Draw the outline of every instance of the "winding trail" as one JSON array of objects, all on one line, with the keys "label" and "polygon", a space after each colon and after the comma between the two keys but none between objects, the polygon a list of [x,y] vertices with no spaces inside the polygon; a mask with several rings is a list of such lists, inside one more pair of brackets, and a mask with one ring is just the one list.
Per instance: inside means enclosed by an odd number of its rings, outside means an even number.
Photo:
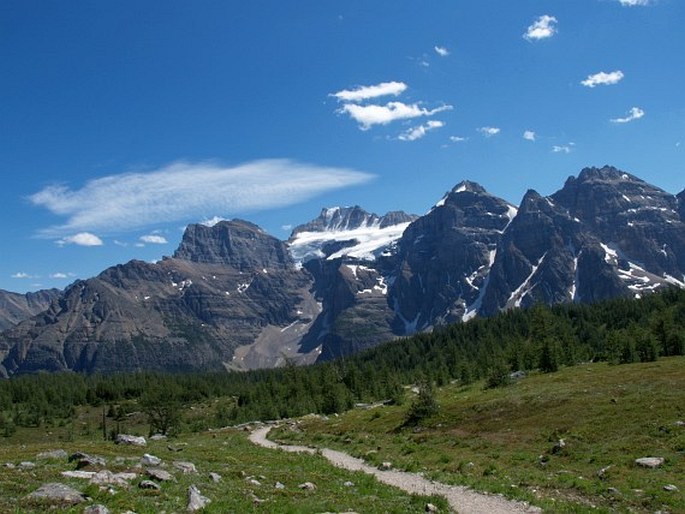
[{"label": "winding trail", "polygon": [[342,452],[325,448],[321,449],[291,445],[281,445],[267,439],[267,435],[272,427],[265,427],[254,430],[249,436],[249,440],[253,443],[262,447],[290,452],[314,454],[319,453],[337,467],[353,471],[360,471],[375,476],[378,481],[401,489],[411,494],[424,495],[438,495],[446,498],[451,508],[460,514],[523,514],[540,513],[541,509],[522,502],[511,501],[501,496],[475,492],[467,487],[450,485],[431,481],[418,474],[409,472],[392,470],[381,470],[367,464],[362,460]]}]

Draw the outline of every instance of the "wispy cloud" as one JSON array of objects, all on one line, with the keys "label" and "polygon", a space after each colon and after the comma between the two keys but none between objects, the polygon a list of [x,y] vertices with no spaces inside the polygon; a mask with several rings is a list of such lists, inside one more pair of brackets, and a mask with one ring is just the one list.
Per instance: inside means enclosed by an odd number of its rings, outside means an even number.
[{"label": "wispy cloud", "polygon": [[374,125],[385,125],[397,120],[410,119],[420,117],[431,116],[440,112],[453,109],[451,105],[443,105],[434,109],[428,109],[421,107],[418,103],[410,104],[406,104],[402,102],[390,102],[384,105],[368,105],[346,104],[339,111],[348,114],[350,117],[359,123],[362,130],[367,130]]},{"label": "wispy cloud", "polygon": [[450,54],[449,50],[445,47],[441,46],[434,46],[434,49],[436,53],[442,57],[446,57],[450,55]]},{"label": "wispy cloud", "polygon": [[497,127],[484,126],[477,129],[478,133],[479,132],[484,136],[488,138],[496,135],[500,133],[501,129]]},{"label": "wispy cloud", "polygon": [[546,15],[542,15],[535,20],[527,29],[523,36],[526,39],[530,41],[546,39],[552,37],[557,31],[556,24],[557,26],[557,20],[554,16]]},{"label": "wispy cloud", "polygon": [[554,145],[552,148],[552,152],[555,153],[562,153],[567,154],[571,153],[572,150],[575,145],[575,143],[571,142],[570,143],[563,145]]},{"label": "wispy cloud", "polygon": [[414,141],[423,138],[427,133],[429,131],[439,128],[444,127],[445,123],[441,121],[435,120],[430,120],[426,123],[409,129],[398,136],[398,139],[404,141]]},{"label": "wispy cloud", "polygon": [[524,131],[524,132],[522,137],[526,140],[535,142],[534,141],[536,140],[536,132],[529,130]]},{"label": "wispy cloud", "polygon": [[153,244],[167,244],[168,242],[166,238],[162,236],[153,234],[149,234],[151,235],[145,235],[140,237],[139,240],[144,243]]},{"label": "wispy cloud", "polygon": [[88,247],[97,246],[101,246],[104,244],[101,238],[94,234],[87,232],[81,232],[76,234],[64,237],[58,240],[57,243],[60,247],[61,246],[72,244],[79,246],[84,246]]},{"label": "wispy cloud", "polygon": [[467,137],[455,136],[450,136],[449,139],[450,141],[455,143],[464,142],[468,140],[468,138]]},{"label": "wispy cloud", "polygon": [[11,275],[11,278],[16,279],[31,279],[38,278],[38,276],[32,275],[28,273],[21,271],[22,272],[18,272]]},{"label": "wispy cloud", "polygon": [[612,85],[617,83],[624,78],[624,74],[621,70],[618,70],[607,73],[605,72],[600,72],[595,74],[589,75],[586,80],[581,81],[581,85],[588,87],[593,88],[599,85]]},{"label": "wispy cloud", "polygon": [[651,4],[653,0],[618,0],[622,6],[646,6]]},{"label": "wispy cloud", "polygon": [[[67,218],[64,224],[43,229],[38,235],[45,237],[63,237],[62,244],[103,244],[96,235],[84,233],[89,231],[108,232],[121,232],[167,222],[186,222],[200,219],[210,212],[231,214],[268,209],[299,203],[323,192],[365,183],[372,179],[373,175],[349,169],[319,166],[283,159],[255,161],[231,167],[227,167],[212,163],[175,163],[151,172],[122,173],[93,180],[78,189],[71,189],[65,186],[50,186],[36,193],[29,198],[34,205],[44,207],[54,214]],[[69,235],[75,232],[84,234]]]},{"label": "wispy cloud", "polygon": [[76,276],[75,273],[71,273],[55,272],[56,273],[52,273],[48,276],[52,279],[64,279],[71,278]]},{"label": "wispy cloud", "polygon": [[368,86],[360,86],[354,89],[348,90],[342,90],[330,95],[341,101],[350,102],[356,102],[389,95],[397,96],[404,92],[407,88],[406,83],[395,81],[390,81]]},{"label": "wispy cloud", "polygon": [[614,118],[610,120],[613,123],[621,124],[630,122],[641,118],[645,115],[645,111],[637,107],[632,107],[628,112],[626,116],[621,118]]}]

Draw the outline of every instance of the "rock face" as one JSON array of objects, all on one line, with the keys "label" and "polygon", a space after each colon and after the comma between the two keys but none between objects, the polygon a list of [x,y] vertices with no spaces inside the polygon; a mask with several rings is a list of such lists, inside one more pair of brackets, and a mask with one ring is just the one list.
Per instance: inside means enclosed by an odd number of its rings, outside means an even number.
[{"label": "rock face", "polygon": [[251,223],[239,220],[221,222],[213,226],[189,225],[174,256],[153,264],[135,261],[107,269],[98,276],[72,284],[62,293],[36,293],[36,297],[0,293],[0,319],[17,319],[17,309],[32,302],[34,311],[18,310],[30,317],[0,333],[0,376],[44,370],[111,371],[158,369],[173,371],[241,369],[282,365],[288,357],[302,363],[333,358],[433,327],[537,303],[590,302],[618,296],[636,297],[670,285],[685,287],[685,191],[674,196],[630,174],[607,166],[583,169],[577,177],[570,177],[559,191],[545,198],[530,189],[517,207],[494,196],[474,182],[460,182],[421,218],[398,211],[381,216],[353,207],[323,209],[317,219],[296,228],[287,243],[272,237]]},{"label": "rock face", "polygon": [[0,290],[0,331],[5,330],[31,317],[44,311],[50,306],[51,302],[59,297],[61,291],[54,289],[49,289],[25,294],[21,294]]}]

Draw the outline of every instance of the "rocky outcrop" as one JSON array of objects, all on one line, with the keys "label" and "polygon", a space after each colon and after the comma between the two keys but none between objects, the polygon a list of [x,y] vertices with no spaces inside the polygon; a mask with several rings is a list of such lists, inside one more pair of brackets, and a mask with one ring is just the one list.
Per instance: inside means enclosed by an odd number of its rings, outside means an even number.
[{"label": "rocky outcrop", "polygon": [[54,300],[58,298],[61,293],[59,289],[49,289],[21,294],[0,290],[0,332],[9,328],[29,318],[46,310]]}]

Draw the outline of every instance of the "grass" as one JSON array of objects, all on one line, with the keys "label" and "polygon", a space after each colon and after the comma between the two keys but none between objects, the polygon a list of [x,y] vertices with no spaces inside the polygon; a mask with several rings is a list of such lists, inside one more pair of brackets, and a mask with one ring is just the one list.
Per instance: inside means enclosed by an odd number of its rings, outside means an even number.
[{"label": "grass", "polygon": [[[187,503],[187,490],[194,483],[212,502],[203,512],[231,512],[308,513],[351,510],[368,513],[393,513],[422,512],[427,501],[436,504],[446,511],[446,503],[443,499],[411,496],[377,482],[373,478],[361,473],[352,473],[332,467],[323,457],[293,454],[256,447],[247,441],[245,432],[232,429],[183,436],[169,441],[150,441],[147,448],[137,448],[84,438],[59,444],[42,442],[3,444],[1,449],[3,462],[17,463],[27,460],[35,462],[36,468],[26,469],[0,467],[0,512],[44,512],[49,505],[27,501],[26,496],[45,482],[61,482],[77,488],[93,499],[88,504],[102,503],[114,512],[133,511],[137,513],[185,512]],[[109,463],[107,468],[114,472],[136,470],[135,463],[146,452],[162,458],[179,481],[162,483],[161,492],[138,489],[137,485],[144,477],[134,480],[128,489],[118,488],[114,495],[82,480],[63,478],[59,472],[75,468],[72,462],[35,460],[36,453],[57,448],[64,448],[68,453],[80,451],[106,457]],[[173,460],[191,461],[197,466],[199,473],[183,475],[170,465]],[[300,490],[297,485],[307,481],[312,482],[318,487],[314,491]],[[181,452],[170,452],[167,444],[176,445],[188,443]],[[222,481],[215,484],[209,477],[210,472],[220,473]],[[61,508],[60,512],[83,512],[81,505],[70,508]],[[277,481],[285,485],[284,489],[275,488]],[[115,457],[131,458],[117,463]],[[249,482],[253,477],[260,485]],[[344,486],[349,480],[354,486]],[[263,501],[256,504],[255,497]]]},{"label": "grass", "polygon": [[[341,449],[375,464],[388,460],[401,469],[424,472],[431,478],[529,501],[551,512],[685,512],[685,428],[676,422],[685,421],[685,357],[663,358],[656,362],[616,366],[599,363],[566,368],[552,374],[533,374],[506,388],[484,389],[483,383],[462,386],[454,384],[437,391],[439,413],[414,427],[405,425],[410,398],[406,405],[353,410],[338,417],[303,419],[294,430],[284,426],[271,437],[282,441]],[[659,469],[645,469],[634,465],[635,458],[659,455],[667,460]],[[552,447],[562,438],[567,446],[555,453]],[[671,492],[663,490],[666,484],[676,485],[680,491]]]}]

